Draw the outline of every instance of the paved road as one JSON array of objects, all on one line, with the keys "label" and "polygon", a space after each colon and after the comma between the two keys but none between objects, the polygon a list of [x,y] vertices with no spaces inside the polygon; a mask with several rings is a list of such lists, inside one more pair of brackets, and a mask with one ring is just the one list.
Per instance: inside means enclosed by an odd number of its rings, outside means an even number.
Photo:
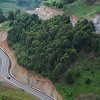
[{"label": "paved road", "polygon": [[[0,72],[1,70],[1,75],[10,83],[18,87],[19,88],[24,90],[31,94],[32,94],[37,97],[41,99],[42,100],[56,100],[50,96],[47,95],[41,92],[41,91],[31,87],[31,86],[26,85],[20,82],[11,76],[9,73],[10,62],[9,58],[0,47],[0,58],[2,62],[3,63],[0,63],[1,64],[0,68],[1,66],[0,70],[1,68]],[[9,75],[10,79],[7,78]]]}]

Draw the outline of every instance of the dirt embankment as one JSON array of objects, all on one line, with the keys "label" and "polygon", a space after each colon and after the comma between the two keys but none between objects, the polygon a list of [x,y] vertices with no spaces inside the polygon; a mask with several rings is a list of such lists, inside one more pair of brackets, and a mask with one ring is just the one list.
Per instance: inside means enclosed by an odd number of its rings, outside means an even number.
[{"label": "dirt embankment", "polygon": [[45,6],[41,6],[40,8],[36,8],[35,10],[26,10],[25,12],[30,14],[34,14],[38,15],[40,19],[45,20],[52,18],[55,16],[59,15],[63,15],[63,13],[64,13],[62,9],[58,9]]},{"label": "dirt embankment", "polygon": [[0,47],[2,47],[9,56],[11,60],[12,64],[11,62],[11,73],[15,78],[24,83],[32,86],[39,89],[45,93],[47,93],[47,94],[52,96],[57,100],[63,100],[61,95],[57,92],[55,87],[49,79],[48,81],[48,79],[41,76],[35,73],[30,72],[26,70],[26,69],[22,67],[17,64],[16,59],[14,52],[11,48],[8,47],[7,38],[7,33],[3,32],[0,32],[0,36],[3,38],[0,38]]}]

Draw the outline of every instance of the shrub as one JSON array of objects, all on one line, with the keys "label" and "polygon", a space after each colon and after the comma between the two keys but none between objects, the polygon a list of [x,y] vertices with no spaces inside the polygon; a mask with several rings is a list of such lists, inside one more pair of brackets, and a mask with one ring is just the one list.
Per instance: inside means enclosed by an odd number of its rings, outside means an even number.
[{"label": "shrub", "polygon": [[77,77],[81,77],[80,69],[77,69],[75,73],[76,78]]},{"label": "shrub", "polygon": [[72,71],[70,69],[67,73],[66,78],[66,83],[71,84],[73,84],[75,80],[74,81],[74,76]]},{"label": "shrub", "polygon": [[88,77],[85,81],[85,84],[89,85],[90,84],[92,80],[89,78]]}]

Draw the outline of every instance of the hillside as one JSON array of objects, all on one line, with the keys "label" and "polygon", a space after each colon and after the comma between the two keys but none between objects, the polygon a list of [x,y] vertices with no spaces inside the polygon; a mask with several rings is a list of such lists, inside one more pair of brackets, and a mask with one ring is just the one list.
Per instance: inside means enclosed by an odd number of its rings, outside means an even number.
[{"label": "hillside", "polygon": [[[43,20],[40,19],[41,15],[45,16],[45,12],[46,13],[50,14],[51,12],[47,11],[48,7],[47,8],[43,7],[44,15],[43,13],[38,16],[34,14],[29,14],[20,12],[20,10],[16,10],[15,12],[12,11],[8,13],[7,18],[4,14],[1,9],[1,20],[0,29],[8,32],[8,44],[13,50],[15,54],[17,59],[18,65],[14,66],[13,69],[13,75],[14,75],[21,81],[36,87],[49,94],[53,96],[54,97],[59,98],[56,96],[60,93],[63,96],[64,100],[99,100],[100,98],[100,42],[100,35],[98,34],[94,34],[96,33],[96,29],[99,25],[100,28],[99,21],[100,4],[99,0],[68,0],[64,1],[56,0],[44,0],[45,4],[55,9],[54,12],[56,16],[52,18],[51,16],[47,18],[49,15],[46,16],[47,19]],[[79,19],[75,25],[74,27],[73,27],[71,19],[74,15],[74,18]],[[61,14],[57,13],[58,8],[61,8]],[[31,73],[38,73],[40,74],[37,78],[34,74]],[[56,90],[52,83],[53,82],[59,92],[59,93]],[[46,81],[40,76],[47,77]],[[94,18],[94,14],[98,13],[97,17]],[[92,17],[96,23],[88,19],[92,19]],[[16,73],[16,69],[20,73],[18,74]],[[62,11],[62,10],[64,10],[64,15]],[[19,67],[21,66],[25,67],[23,68]],[[24,75],[21,75],[23,71]],[[33,75],[35,77],[35,81],[33,77]],[[41,9],[40,12],[42,12]]]},{"label": "hillside", "polygon": [[[13,27],[9,30],[8,34],[8,38],[9,46],[12,47],[16,54],[17,60],[19,64],[23,66],[29,70],[37,72],[46,77],[47,77],[55,83],[59,82],[61,80],[62,81],[60,85],[60,83],[57,84],[58,91],[63,95],[65,99],[63,100],[67,100],[69,97],[69,100],[73,100],[73,98],[77,97],[75,96],[82,93],[82,94],[86,93],[87,94],[92,92],[95,93],[99,94],[100,92],[98,88],[99,88],[99,84],[100,78],[97,76],[99,76],[100,68],[98,67],[100,63],[99,64],[100,48],[100,35],[96,35],[92,32],[95,32],[95,28],[93,22],[86,19],[83,20],[78,22],[73,29],[69,16],[64,15],[60,16],[60,15],[53,18],[49,20],[45,21],[40,20],[37,15],[32,14],[34,15],[21,15],[20,19],[14,19],[16,20],[12,25]],[[93,59],[86,59],[90,56],[83,56],[79,55],[81,51],[84,51],[84,55],[90,52],[94,55]],[[75,64],[76,60],[79,64],[81,73],[76,71],[79,66],[77,65],[76,69],[72,69],[73,64]],[[76,75],[78,73],[78,74],[82,73],[81,77]],[[63,92],[63,86],[66,92]],[[64,84],[61,79],[63,79],[65,83]],[[70,86],[76,87],[74,88],[70,88]],[[92,65],[92,60],[94,61],[93,63],[94,65]],[[93,77],[92,78],[92,73],[95,76]],[[84,76],[88,74],[88,77]],[[79,77],[79,81],[78,79],[77,77]],[[95,57],[96,60],[94,60]],[[68,94],[65,93],[68,92]]]},{"label": "hillside", "polygon": [[[11,10],[16,11],[14,10],[21,9],[23,12],[25,9],[29,10],[33,10],[33,8],[39,7],[43,3],[49,6],[54,7],[60,8],[64,8],[65,13],[69,14],[70,15],[74,15],[80,18],[84,17],[88,17],[93,15],[99,12],[100,12],[100,1],[98,0],[92,4],[87,3],[86,0],[71,0],[74,2],[72,3],[68,3],[68,4],[66,3],[62,0],[44,0],[44,3],[43,0],[39,0],[41,1],[34,3],[36,2],[32,2],[31,5],[26,5],[29,3],[25,2],[27,3],[21,3],[23,4],[19,5],[15,2],[18,0],[7,0],[5,1],[1,0],[0,3],[0,8],[2,8],[5,13],[6,13]],[[64,0],[67,1],[72,1],[70,0]]]},{"label": "hillside", "polygon": [[73,3],[68,5],[65,11],[74,15],[75,15],[80,18],[81,17],[89,17],[95,14],[96,13],[100,12],[100,1],[98,0],[96,0],[96,2],[92,4],[88,4],[87,5],[86,0],[77,0],[77,1]]},{"label": "hillside", "polygon": [[[75,83],[71,85],[66,85],[66,82],[62,79],[57,83],[56,84],[57,89],[61,94],[64,98],[64,100],[99,100],[100,98],[100,87],[99,89],[100,81],[100,57],[95,57],[93,53],[92,52],[90,53],[86,53],[82,52],[78,55],[79,57],[76,61],[75,63],[70,66],[73,72],[73,75],[74,77],[77,76],[77,78],[75,78]],[[90,79],[90,83],[88,84],[86,84],[86,80],[89,79]]]},{"label": "hillside", "polygon": [[[43,3],[45,3],[49,6],[51,6],[60,8],[64,8],[65,13],[69,14],[70,15],[74,15],[80,18],[85,17],[89,17],[99,12],[100,12],[100,1],[98,0],[47,0]],[[70,3],[71,2],[73,3]]]}]

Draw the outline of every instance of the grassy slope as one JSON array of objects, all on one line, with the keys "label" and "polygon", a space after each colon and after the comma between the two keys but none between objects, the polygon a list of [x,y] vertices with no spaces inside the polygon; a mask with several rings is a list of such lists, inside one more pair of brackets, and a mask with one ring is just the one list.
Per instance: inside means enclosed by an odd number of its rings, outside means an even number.
[{"label": "grassy slope", "polygon": [[67,10],[69,10],[70,13],[75,15],[79,17],[86,17],[94,14],[98,11],[100,11],[100,2],[98,2],[98,4],[91,5],[87,5],[84,1],[86,0],[79,0],[74,3],[70,5],[69,6]]},{"label": "grassy slope", "polygon": [[36,99],[32,97],[34,96],[31,96],[20,90],[14,88],[6,87],[0,83],[0,100],[2,100],[1,97],[2,95],[12,98],[11,100],[36,100]]},{"label": "grassy slope", "polygon": [[[64,98],[64,100],[75,100],[75,96],[76,97],[80,94],[84,94],[95,93],[100,94],[100,57],[96,58],[92,57],[93,58],[90,58],[86,55],[80,55],[82,56],[78,59],[76,64],[72,66],[74,71],[76,71],[74,70],[81,67],[82,71],[81,72],[81,77],[76,79],[75,83],[72,85],[68,85],[63,81],[56,84],[57,89],[61,94]],[[92,81],[90,85],[86,85],[85,82],[85,80],[88,78],[90,78]],[[91,73],[92,70],[94,70],[94,74]]]},{"label": "grassy slope", "polygon": [[9,30],[9,21],[7,21],[5,22],[0,24],[0,30],[7,31]]},{"label": "grassy slope", "polygon": [[[79,17],[79,18],[82,17],[86,17],[94,14],[99,11],[100,11],[100,1],[98,0],[97,4],[91,5],[87,5],[85,2],[85,0],[77,0],[77,1],[71,4],[67,5],[67,7],[65,11],[66,11]],[[59,2],[63,2],[63,0],[46,0],[45,2],[47,2],[51,4],[53,1],[55,1],[59,3]]]}]

